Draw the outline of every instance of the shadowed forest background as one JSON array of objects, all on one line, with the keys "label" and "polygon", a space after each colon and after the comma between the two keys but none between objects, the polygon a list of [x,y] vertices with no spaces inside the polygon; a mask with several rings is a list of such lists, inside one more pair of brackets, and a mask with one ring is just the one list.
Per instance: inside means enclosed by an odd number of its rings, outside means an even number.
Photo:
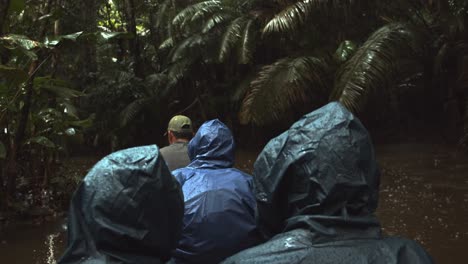
[{"label": "shadowed forest background", "polygon": [[[233,129],[239,148],[257,151],[271,138],[282,132],[301,116],[333,100],[338,100],[359,116],[377,143],[416,141],[448,143],[461,152],[468,151],[468,0],[452,0],[341,1],[333,0],[98,0],[0,0],[0,222],[15,216],[33,217],[65,210],[71,195],[84,175],[84,170],[68,166],[66,161],[74,157],[89,156],[98,157],[119,149],[144,144],[167,145],[164,135],[169,119],[176,114],[186,114],[198,125],[209,119],[218,118]],[[255,157],[242,158],[251,162]]]}]

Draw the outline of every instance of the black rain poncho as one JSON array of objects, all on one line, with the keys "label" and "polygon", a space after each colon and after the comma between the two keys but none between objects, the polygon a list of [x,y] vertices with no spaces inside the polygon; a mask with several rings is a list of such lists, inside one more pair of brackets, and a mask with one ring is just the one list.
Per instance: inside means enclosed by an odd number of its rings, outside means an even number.
[{"label": "black rain poncho", "polygon": [[222,263],[268,263],[272,264],[317,263],[348,263],[352,264],[369,263],[413,263],[432,263],[431,258],[419,244],[410,240],[398,238],[382,237],[379,223],[374,214],[378,203],[379,181],[379,173],[372,144],[368,133],[359,120],[338,103],[333,102],[303,117],[287,131],[270,141],[259,156],[254,165],[254,185],[259,213],[258,217],[259,227],[264,235],[271,239],[265,243],[243,251],[227,259]]},{"label": "black rain poncho", "polygon": [[89,172],[73,196],[69,213],[68,232],[68,248],[58,263],[64,264],[79,263],[112,264],[116,263],[137,264],[150,264],[161,263],[170,259],[170,253],[176,246],[181,231],[184,205],[182,193],[178,182],[171,174],[162,158],[156,145],[126,149],[110,154],[98,162]]}]

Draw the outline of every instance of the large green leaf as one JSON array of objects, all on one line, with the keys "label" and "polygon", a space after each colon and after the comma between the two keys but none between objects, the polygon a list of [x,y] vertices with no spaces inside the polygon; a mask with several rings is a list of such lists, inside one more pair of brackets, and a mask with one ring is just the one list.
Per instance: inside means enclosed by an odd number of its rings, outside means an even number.
[{"label": "large green leaf", "polygon": [[62,104],[64,108],[64,112],[70,116],[74,117],[74,118],[78,119],[78,111],[76,107],[68,100],[65,100]]},{"label": "large green leaf", "polygon": [[71,34],[63,35],[58,36],[46,37],[44,44],[48,46],[54,47],[66,40],[73,41],[73,42],[77,40],[83,33],[83,31],[79,31],[81,32],[76,32]]},{"label": "large green leaf", "polygon": [[281,119],[292,114],[294,107],[305,103],[317,105],[326,101],[327,86],[325,78],[326,74],[327,64],[324,60],[313,57],[297,57],[295,58],[283,58],[273,64],[263,67],[255,79],[250,84],[251,89],[243,101],[239,117],[242,124],[253,123],[259,125],[264,125]]},{"label": "large green leaf", "polygon": [[131,34],[127,32],[98,32],[97,34],[104,40],[108,41],[109,40],[119,38],[130,38],[131,36]]},{"label": "large green leaf", "polygon": [[357,49],[357,47],[355,43],[351,41],[347,40],[345,40],[339,45],[334,55],[335,59],[339,62],[341,63],[345,62],[350,58],[351,58]]},{"label": "large green leaf", "polygon": [[74,126],[77,127],[84,128],[88,128],[92,126],[94,122],[95,118],[95,114],[92,114],[86,119],[74,121],[70,121],[69,124]]},{"label": "large green leaf", "polygon": [[71,34],[65,35],[46,37],[45,44],[50,47],[54,47],[66,41],[76,42],[79,41],[89,41],[94,43],[103,44],[108,42],[114,39],[120,39],[124,38],[127,39],[132,37],[132,34],[125,32],[101,32],[101,31],[90,33],[85,33],[83,31],[77,32]]},{"label": "large green leaf", "polygon": [[55,148],[56,146],[51,140],[46,137],[42,136],[36,136],[38,137],[34,137],[26,141],[26,145],[27,144],[35,143],[48,148]]},{"label": "large green leaf", "polygon": [[48,85],[44,85],[40,87],[42,88],[42,89],[52,93],[57,97],[62,98],[71,98],[78,97],[84,95],[82,92],[69,88],[61,86]]},{"label": "large green leaf", "polygon": [[35,52],[36,50],[44,47],[44,44],[40,42],[32,40],[27,37],[23,35],[12,34],[8,34],[0,38],[0,46],[9,50],[14,53],[15,53],[19,56],[25,55],[26,56],[33,60],[37,60],[37,55]]},{"label": "large green leaf", "polygon": [[6,157],[6,153],[7,155],[6,149],[3,143],[0,140],[0,159],[5,159]]},{"label": "large green leaf", "polygon": [[37,48],[43,47],[44,45],[40,42],[32,40],[26,36],[22,35],[12,34],[8,34],[0,38],[0,42],[1,40],[3,42],[5,47],[11,49],[18,48],[18,47],[22,48],[26,50],[31,50]]},{"label": "large green leaf", "polygon": [[386,89],[397,79],[398,67],[398,62],[413,55],[413,51],[417,45],[416,39],[416,33],[412,31],[409,27],[403,24],[390,24],[381,28],[371,35],[367,41],[357,50],[353,57],[344,64],[339,71],[335,86],[331,96],[331,100],[338,100],[342,103],[349,109],[353,111],[359,111],[367,101],[367,96],[373,91],[377,89]]},{"label": "large green leaf", "polygon": [[78,97],[84,95],[82,92],[70,88],[71,84],[68,82],[60,79],[52,78],[48,76],[43,77],[38,77],[34,79],[34,88],[38,90],[44,90],[53,94],[59,98],[71,98]]},{"label": "large green leaf", "polygon": [[56,122],[61,122],[63,118],[63,113],[54,108],[44,108],[46,109],[41,109],[37,115],[37,117],[41,119],[44,123],[49,124],[58,123]]}]

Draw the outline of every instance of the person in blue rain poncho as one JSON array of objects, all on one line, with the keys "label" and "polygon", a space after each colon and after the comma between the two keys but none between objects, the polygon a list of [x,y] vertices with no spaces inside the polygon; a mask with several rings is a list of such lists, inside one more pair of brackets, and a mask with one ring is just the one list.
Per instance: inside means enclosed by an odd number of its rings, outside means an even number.
[{"label": "person in blue rain poncho", "polygon": [[191,162],[187,167],[172,171],[182,187],[185,203],[182,237],[177,248],[174,252],[172,261],[176,263],[218,263],[225,258],[241,250],[256,244],[258,238],[255,220],[255,201],[252,191],[252,180],[251,176],[232,167],[234,162],[234,140],[230,130],[219,120],[215,119],[204,123],[189,143],[188,151]]},{"label": "person in blue rain poncho", "polygon": [[68,246],[58,264],[154,264],[163,263],[170,259],[171,251],[176,247],[181,231],[184,206],[182,193],[179,184],[169,171],[156,145],[126,149],[110,154],[98,162],[88,173],[73,196],[68,217]]},{"label": "person in blue rain poncho", "polygon": [[418,243],[404,238],[388,237],[382,235],[378,219],[374,214],[378,204],[379,186],[380,176],[371,140],[367,131],[358,119],[337,102],[333,102],[304,116],[288,130],[268,143],[255,162],[253,179],[258,210],[258,228],[268,241],[262,244],[245,250],[227,259],[222,263],[263,263],[276,264],[315,263],[319,264],[336,263],[365,264],[369,263],[384,264],[409,263],[413,264],[432,263],[432,259]]}]

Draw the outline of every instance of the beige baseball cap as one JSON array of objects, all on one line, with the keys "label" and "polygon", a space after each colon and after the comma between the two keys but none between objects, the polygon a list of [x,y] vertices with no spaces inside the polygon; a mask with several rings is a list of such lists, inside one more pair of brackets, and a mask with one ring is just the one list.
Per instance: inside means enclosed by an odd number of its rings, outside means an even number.
[{"label": "beige baseball cap", "polygon": [[177,115],[173,117],[172,118],[169,122],[167,130],[169,131],[180,132],[193,132],[192,123],[192,121],[187,116],[181,115]]}]

